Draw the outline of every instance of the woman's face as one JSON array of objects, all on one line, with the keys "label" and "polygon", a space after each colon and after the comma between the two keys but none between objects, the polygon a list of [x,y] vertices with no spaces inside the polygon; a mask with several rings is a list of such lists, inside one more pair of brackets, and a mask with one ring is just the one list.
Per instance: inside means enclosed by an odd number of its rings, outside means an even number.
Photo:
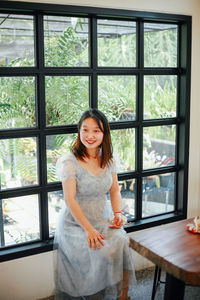
[{"label": "woman's face", "polygon": [[103,138],[103,133],[99,127],[96,121],[92,118],[86,118],[82,123],[80,130],[80,139],[86,148],[90,149],[94,149],[98,147],[102,144]]}]

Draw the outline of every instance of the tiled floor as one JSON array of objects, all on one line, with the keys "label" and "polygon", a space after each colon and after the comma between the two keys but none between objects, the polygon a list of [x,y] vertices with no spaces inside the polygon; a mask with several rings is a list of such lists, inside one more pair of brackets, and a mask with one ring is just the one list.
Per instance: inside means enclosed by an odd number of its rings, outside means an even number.
[{"label": "tiled floor", "polygon": [[[153,283],[154,268],[150,268],[140,271],[136,272],[137,284],[137,291],[134,298],[130,300],[151,300],[152,289]],[[184,300],[200,300],[200,287],[198,287],[186,286]],[[157,289],[156,293],[155,300],[162,300],[164,295],[164,284],[160,284]],[[161,280],[164,281],[165,279],[165,274],[163,271],[162,274]]]}]

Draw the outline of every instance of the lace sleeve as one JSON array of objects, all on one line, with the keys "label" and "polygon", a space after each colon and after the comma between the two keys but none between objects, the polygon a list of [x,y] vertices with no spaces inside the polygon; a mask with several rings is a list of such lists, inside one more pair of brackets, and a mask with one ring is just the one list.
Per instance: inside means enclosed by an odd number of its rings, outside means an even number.
[{"label": "lace sleeve", "polygon": [[62,181],[62,182],[70,178],[76,178],[77,168],[76,163],[75,163],[73,155],[70,153],[71,154],[66,154],[59,158],[56,164],[56,174],[60,181]]}]

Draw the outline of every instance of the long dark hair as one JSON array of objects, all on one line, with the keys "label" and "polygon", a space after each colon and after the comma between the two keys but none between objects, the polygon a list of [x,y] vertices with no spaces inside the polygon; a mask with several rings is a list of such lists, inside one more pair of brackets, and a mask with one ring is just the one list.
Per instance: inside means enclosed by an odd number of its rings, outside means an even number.
[{"label": "long dark hair", "polygon": [[90,118],[94,119],[97,123],[99,128],[103,133],[103,138],[101,146],[100,144],[101,152],[101,168],[108,166],[109,162],[112,160],[113,156],[113,151],[111,139],[110,128],[108,121],[106,117],[102,112],[97,109],[89,109],[83,113],[79,121],[78,126],[78,136],[71,149],[72,153],[80,160],[84,160],[84,157],[89,157],[86,148],[81,141],[80,136],[80,129],[84,120],[88,118]]}]

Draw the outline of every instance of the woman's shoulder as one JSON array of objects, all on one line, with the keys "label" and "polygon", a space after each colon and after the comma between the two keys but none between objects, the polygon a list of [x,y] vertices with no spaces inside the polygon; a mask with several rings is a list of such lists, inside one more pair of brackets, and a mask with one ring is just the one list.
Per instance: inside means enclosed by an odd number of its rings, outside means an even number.
[{"label": "woman's shoulder", "polygon": [[76,159],[75,158],[74,154],[71,152],[63,154],[60,158],[59,158],[57,162],[63,162],[61,163],[68,162],[75,162]]},{"label": "woman's shoulder", "polygon": [[108,168],[109,168],[111,172],[118,172],[120,169],[120,163],[118,155],[114,152],[113,155],[112,159],[109,161]]},{"label": "woman's shoulder", "polygon": [[57,161],[56,166],[56,174],[58,178],[62,181],[71,177],[75,177],[77,172],[77,168],[76,159],[73,153],[65,153],[67,154],[63,154]]}]

